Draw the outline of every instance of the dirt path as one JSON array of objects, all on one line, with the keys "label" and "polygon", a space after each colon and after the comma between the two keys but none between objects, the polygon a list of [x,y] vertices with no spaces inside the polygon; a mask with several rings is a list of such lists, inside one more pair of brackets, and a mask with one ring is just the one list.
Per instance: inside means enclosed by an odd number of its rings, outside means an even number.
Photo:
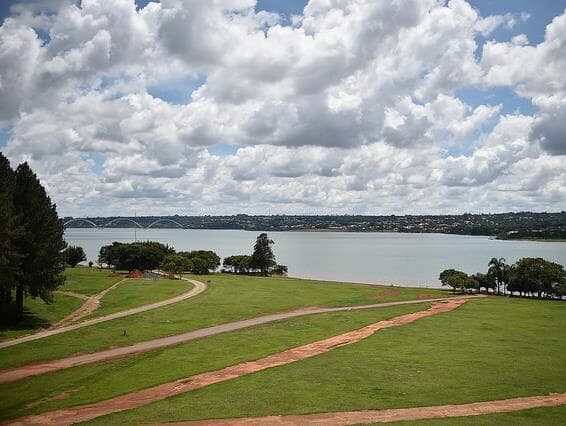
[{"label": "dirt path", "polygon": [[[431,299],[390,302],[376,304],[334,308],[310,308],[267,315],[240,321],[205,328],[162,338],[141,342],[133,345],[105,350],[87,354],[76,355],[51,361],[40,362],[0,371],[0,384],[8,383],[49,372],[73,367],[86,364],[110,360],[156,349],[188,342],[200,338],[259,325],[279,320],[314,314],[385,307],[432,302],[438,302],[453,299],[439,298]],[[481,297],[479,296],[464,296],[457,299],[462,300]]]},{"label": "dirt path", "polygon": [[84,300],[88,300],[90,297],[86,295],[83,294],[70,291],[57,290],[56,293],[61,294],[72,297],[78,298]]},{"label": "dirt path", "polygon": [[44,413],[39,415],[22,417],[9,424],[49,424],[66,425],[96,418],[104,415],[138,407],[176,395],[184,393],[213,384],[229,380],[270,368],[288,364],[324,353],[340,347],[358,342],[372,335],[379,330],[408,324],[425,317],[454,310],[467,300],[462,298],[453,298],[434,303],[429,309],[378,322],[362,328],[271,355],[255,361],[246,362],[214,371],[199,374],[182,379],[145,389],[100,402]]},{"label": "dirt path", "polygon": [[465,404],[393,409],[374,411],[334,412],[305,415],[273,416],[258,418],[211,420],[190,422],[167,423],[167,425],[229,425],[233,426],[268,425],[319,425],[323,424],[342,425],[350,425],[364,423],[380,423],[421,420],[439,418],[459,417],[510,412],[542,407],[552,407],[566,404],[566,393],[557,393],[544,396],[522,397],[510,399]]},{"label": "dirt path", "polygon": [[158,302],[118,312],[78,323],[45,330],[34,334],[2,342],[0,342],[0,349],[16,345],[22,343],[39,339],[92,325],[142,312],[162,307],[188,299],[201,293],[207,288],[206,284],[199,281],[183,278],[183,280],[191,282],[194,286],[190,291],[172,298]]},{"label": "dirt path", "polygon": [[[86,302],[78,309],[48,329],[53,329],[69,325],[83,318],[91,313],[97,309],[100,305],[100,300],[110,291],[115,288],[120,284],[127,281],[127,279],[122,279],[106,289],[97,294],[93,296],[87,297]],[[77,294],[78,296],[78,293],[69,292],[70,295]]]}]

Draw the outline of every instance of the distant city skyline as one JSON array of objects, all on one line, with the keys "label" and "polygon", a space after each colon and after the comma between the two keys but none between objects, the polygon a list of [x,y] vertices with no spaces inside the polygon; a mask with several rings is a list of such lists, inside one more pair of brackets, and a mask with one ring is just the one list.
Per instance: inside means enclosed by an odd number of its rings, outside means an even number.
[{"label": "distant city skyline", "polygon": [[14,166],[27,160],[58,207],[59,216],[133,216],[136,211],[145,215],[318,214],[446,214],[521,211],[563,211],[566,204],[566,1],[426,0],[386,1],[342,0],[221,0],[213,2],[190,0],[81,0],[6,1],[0,3],[0,149]]}]

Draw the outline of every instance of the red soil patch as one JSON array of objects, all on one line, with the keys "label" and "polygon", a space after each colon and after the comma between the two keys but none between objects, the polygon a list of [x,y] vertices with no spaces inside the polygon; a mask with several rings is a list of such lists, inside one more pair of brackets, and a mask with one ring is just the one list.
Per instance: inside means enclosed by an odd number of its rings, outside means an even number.
[{"label": "red soil patch", "polygon": [[427,299],[433,297],[429,294],[427,293],[423,293],[418,295],[418,299]]},{"label": "red soil patch", "polygon": [[509,399],[465,404],[380,410],[376,411],[363,411],[324,413],[306,415],[272,416],[260,418],[213,420],[190,422],[166,423],[170,425],[230,425],[234,426],[245,425],[310,425],[317,424],[348,425],[364,423],[381,423],[455,417],[472,416],[508,412],[530,409],[540,407],[546,407],[562,405],[566,404],[566,393],[544,396],[524,397]]},{"label": "red soil patch", "polygon": [[42,399],[35,401],[24,406],[28,409],[41,405],[47,402],[66,399],[70,397],[72,393],[78,392],[78,391],[82,389],[82,386],[81,388],[73,389],[69,391],[65,391],[51,397],[42,398]]},{"label": "red soil patch", "polygon": [[402,293],[399,289],[391,288],[387,287],[389,288],[384,288],[380,293],[370,296],[373,299],[380,299],[393,297],[398,295]]},{"label": "red soil patch", "polygon": [[16,420],[14,424],[50,424],[65,425],[88,420],[108,414],[138,407],[176,395],[217,383],[229,380],[266,369],[288,364],[327,352],[337,347],[355,343],[360,341],[372,335],[379,330],[408,324],[425,317],[454,310],[466,301],[465,299],[449,299],[445,301],[435,303],[427,310],[404,315],[375,323],[360,329],[298,347],[257,360],[234,365],[220,370],[203,373],[117,397],[104,401],[41,414],[33,416],[27,416]]}]

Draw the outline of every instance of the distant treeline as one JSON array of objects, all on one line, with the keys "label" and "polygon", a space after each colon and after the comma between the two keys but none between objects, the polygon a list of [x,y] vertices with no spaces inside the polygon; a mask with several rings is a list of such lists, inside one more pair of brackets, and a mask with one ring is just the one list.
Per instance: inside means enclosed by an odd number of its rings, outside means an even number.
[{"label": "distant treeline", "polygon": [[117,242],[101,247],[99,254],[97,263],[101,266],[105,265],[114,269],[132,271],[137,269],[142,271],[156,269],[160,268],[169,273],[174,273],[191,272],[197,274],[205,274],[215,270],[220,264],[220,257],[212,251],[201,250],[197,250],[186,252],[176,252],[173,248],[158,242],[152,241],[145,242],[123,243]]},{"label": "distant treeline", "polygon": [[138,223],[141,227],[166,228],[175,228],[180,226],[191,229],[237,229],[255,231],[261,230],[274,231],[315,231],[384,232],[419,233],[435,233],[492,236],[501,239],[566,239],[566,211],[558,213],[535,213],[527,212],[492,214],[433,215],[373,216],[351,215],[336,216],[330,215],[247,215],[243,214],[230,216],[164,216],[63,218],[62,222],[69,227],[92,227],[93,223],[99,226],[120,227],[131,227]]},{"label": "distant treeline", "polygon": [[443,286],[449,286],[456,290],[480,293],[485,290],[486,293],[491,293],[507,295],[518,295],[528,297],[559,299],[566,297],[566,272],[563,265],[540,258],[523,258],[509,266],[504,258],[493,258],[489,261],[486,273],[477,273],[470,275],[462,271],[452,269],[448,269],[441,272],[439,278]]},{"label": "distant treeline", "polygon": [[[100,267],[106,266],[118,270],[126,270],[130,272],[137,270],[144,271],[158,269],[173,275],[188,272],[196,274],[207,274],[215,271],[220,265],[220,258],[215,252],[207,250],[178,251],[167,245],[153,241],[125,243],[116,242],[101,247],[97,261]],[[274,243],[264,232],[257,237],[252,255],[242,255],[230,256],[224,259],[224,272],[232,272],[251,275],[285,274],[288,270],[287,266],[277,264],[271,247]],[[82,247],[73,247],[77,252],[84,253]]]}]

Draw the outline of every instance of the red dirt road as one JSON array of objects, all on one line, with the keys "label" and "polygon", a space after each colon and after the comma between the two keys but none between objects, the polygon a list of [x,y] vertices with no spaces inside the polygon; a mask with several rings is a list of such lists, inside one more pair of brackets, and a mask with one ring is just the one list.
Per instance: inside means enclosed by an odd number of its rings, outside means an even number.
[{"label": "red dirt road", "polygon": [[356,343],[372,335],[379,330],[408,324],[425,317],[454,310],[467,300],[463,298],[454,298],[435,303],[427,310],[404,315],[375,323],[360,329],[298,347],[257,360],[234,365],[220,370],[202,373],[182,379],[145,389],[100,402],[44,413],[39,415],[22,417],[9,424],[49,424],[66,425],[88,420],[104,415],[138,407],[176,395],[184,393],[213,384],[229,380],[266,369],[288,364],[324,353],[345,345]]},{"label": "red dirt road", "polygon": [[[225,332],[233,331],[274,321],[301,316],[322,313],[385,307],[400,305],[443,301],[448,299],[437,298],[381,303],[376,304],[334,308],[309,308],[279,313],[271,314],[245,320],[205,328],[167,337],[141,342],[133,345],[115,348],[87,354],[76,355],[50,361],[39,362],[10,369],[0,371],[0,384],[10,383],[30,377],[62,369],[129,356],[156,349],[188,342],[200,338],[214,335]],[[483,296],[461,296],[458,300],[464,300],[468,298],[477,298]]]},{"label": "red dirt road", "polygon": [[430,419],[471,416],[509,412],[535,408],[557,406],[566,404],[566,393],[559,393],[546,396],[522,397],[510,399],[465,404],[380,410],[378,411],[365,411],[322,413],[306,415],[272,416],[257,418],[212,420],[189,422],[166,423],[169,425],[189,425],[193,426],[204,425],[211,425],[215,426],[224,425],[237,426],[266,425],[319,425],[323,424],[342,425],[348,425],[364,423],[381,423]]}]

